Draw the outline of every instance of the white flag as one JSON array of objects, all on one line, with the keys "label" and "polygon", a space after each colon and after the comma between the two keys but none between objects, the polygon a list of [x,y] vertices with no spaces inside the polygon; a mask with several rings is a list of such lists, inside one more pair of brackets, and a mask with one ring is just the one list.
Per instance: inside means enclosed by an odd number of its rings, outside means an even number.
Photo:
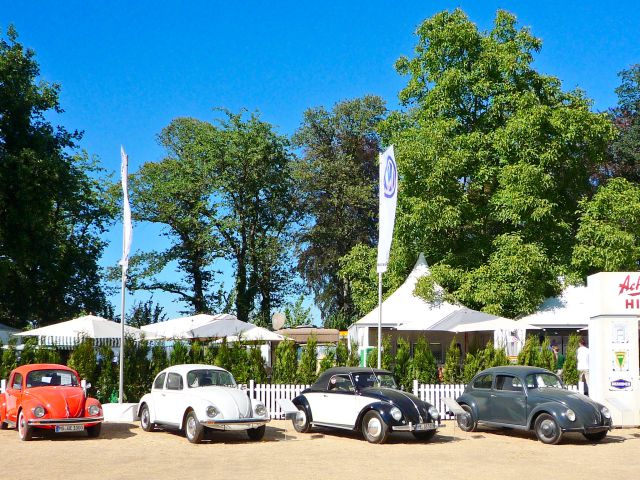
[{"label": "white flag", "polygon": [[377,262],[377,273],[384,273],[387,269],[394,226],[397,200],[398,174],[392,145],[386,151],[379,156],[380,161],[379,172],[380,177],[379,192],[379,236]]},{"label": "white flag", "polygon": [[122,257],[120,264],[125,272],[128,267],[129,254],[132,240],[132,233],[131,212],[128,193],[128,157],[125,152],[123,147],[121,145],[121,180],[123,191],[123,248]]}]

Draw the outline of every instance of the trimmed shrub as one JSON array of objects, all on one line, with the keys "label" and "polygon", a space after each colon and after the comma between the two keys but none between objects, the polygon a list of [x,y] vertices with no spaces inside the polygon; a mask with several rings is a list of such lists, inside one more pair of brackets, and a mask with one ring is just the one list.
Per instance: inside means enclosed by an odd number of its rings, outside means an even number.
[{"label": "trimmed shrub", "polygon": [[395,376],[400,383],[401,388],[409,391],[412,387],[412,383],[410,363],[411,359],[409,342],[403,338],[398,338],[397,344],[395,362],[393,371]]},{"label": "trimmed shrub", "polygon": [[126,401],[131,402],[138,402],[141,397],[149,391],[152,382],[150,364],[148,357],[149,351],[148,342],[144,340],[137,342],[130,336],[125,337],[124,354],[124,380],[123,391]]},{"label": "trimmed shrub", "polygon": [[81,378],[94,385],[96,384],[96,378],[97,362],[93,339],[86,337],[85,336],[72,352],[68,360],[67,365],[77,371]]},{"label": "trimmed shrub", "polygon": [[461,363],[460,364],[461,356],[461,351],[456,338],[454,337],[451,342],[446,354],[445,363],[443,369],[443,379],[444,383],[453,384],[457,384],[461,382],[463,377]]},{"label": "trimmed shrub", "polygon": [[36,351],[38,340],[34,337],[29,337],[24,341],[22,350],[19,357],[18,364],[21,365],[26,365],[35,363]]},{"label": "trimmed shrub", "polygon": [[564,383],[571,385],[576,385],[578,382],[577,359],[577,350],[579,346],[579,342],[580,336],[573,332],[570,336],[566,351],[565,361],[562,375]]},{"label": "trimmed shrub", "polygon": [[313,334],[308,337],[307,342],[302,349],[302,353],[299,364],[298,363],[297,377],[298,382],[305,384],[313,384],[317,378],[318,361],[317,360],[317,341],[316,336]]},{"label": "trimmed shrub", "polygon": [[359,360],[358,347],[356,342],[352,340],[351,345],[351,347],[349,351],[349,355],[347,361],[347,366],[352,367],[360,366],[359,365]]},{"label": "trimmed shrub", "polygon": [[232,344],[230,351],[230,371],[238,383],[245,384],[250,380],[249,375],[247,350],[245,342],[237,341]]},{"label": "trimmed shrub", "polygon": [[175,340],[171,351],[169,357],[169,363],[171,366],[176,365],[186,364],[190,363],[190,353],[188,345],[183,341],[179,340]]},{"label": "trimmed shrub", "polygon": [[167,356],[166,347],[164,341],[160,342],[156,342],[151,349],[151,362],[150,366],[151,376],[152,376],[151,381],[156,377],[159,372],[163,370],[169,366],[169,361]]},{"label": "trimmed shrub", "polygon": [[214,365],[218,366],[227,370],[230,371],[232,366],[231,350],[227,342],[226,338],[223,338],[222,341],[217,350],[217,355],[215,356]]},{"label": "trimmed shrub", "polygon": [[327,348],[324,357],[320,361],[319,370],[318,374],[319,374],[330,368],[334,367],[336,364],[336,352],[337,348]]},{"label": "trimmed shrub", "polygon": [[100,372],[95,386],[97,399],[102,403],[118,402],[119,390],[118,380],[119,374],[119,366],[113,362],[114,356],[111,346],[104,345],[99,348],[99,354],[101,358],[100,367]]},{"label": "trimmed shrub", "polygon": [[265,362],[259,345],[253,345],[248,349],[247,356],[247,380],[253,379],[257,383],[266,383],[267,377],[265,366]]},{"label": "trimmed shrub", "polygon": [[349,355],[349,350],[347,342],[340,339],[336,346],[335,351],[335,366],[341,367],[346,366],[348,361]]},{"label": "trimmed shrub", "polygon": [[424,337],[420,337],[415,345],[413,357],[410,362],[410,369],[413,379],[417,379],[420,383],[427,384],[436,384],[438,379],[437,364],[435,358],[425,338]]},{"label": "trimmed shrub", "polygon": [[1,362],[2,370],[0,378],[7,379],[11,371],[18,366],[17,354],[16,345],[17,341],[15,338],[11,338],[8,343],[7,348],[2,351],[2,360]]},{"label": "trimmed shrub", "polygon": [[273,371],[273,383],[292,384],[296,382],[297,361],[296,342],[289,340],[284,340],[278,345],[275,352],[275,359]]}]

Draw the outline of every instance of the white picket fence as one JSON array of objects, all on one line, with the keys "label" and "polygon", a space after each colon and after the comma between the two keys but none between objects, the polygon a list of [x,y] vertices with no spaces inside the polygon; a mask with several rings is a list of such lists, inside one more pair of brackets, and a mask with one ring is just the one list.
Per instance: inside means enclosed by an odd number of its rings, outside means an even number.
[{"label": "white picket fence", "polygon": [[[248,391],[250,398],[263,402],[270,413],[271,419],[284,419],[284,414],[278,405],[278,400],[283,399],[291,400],[297,396],[310,385],[261,384],[256,384],[252,379],[248,385],[244,386]],[[465,386],[464,384],[419,384],[417,380],[413,381],[413,394],[436,407],[444,419],[450,419],[454,416],[448,412],[442,398],[451,398],[455,399],[463,393]],[[568,389],[574,391],[583,391],[576,385],[568,385]]]}]

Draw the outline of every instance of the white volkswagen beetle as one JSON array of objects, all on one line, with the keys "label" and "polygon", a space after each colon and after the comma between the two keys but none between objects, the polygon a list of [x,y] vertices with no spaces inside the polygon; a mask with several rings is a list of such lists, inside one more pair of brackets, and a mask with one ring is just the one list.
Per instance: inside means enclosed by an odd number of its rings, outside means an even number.
[{"label": "white volkswagen beetle", "polygon": [[173,365],[159,373],[154,380],[151,392],[143,396],[139,403],[138,412],[142,430],[153,431],[156,425],[164,427],[183,429],[190,443],[198,443],[203,439],[205,427],[222,430],[246,430],[250,440],[262,440],[266,428],[265,424],[270,421],[268,411],[263,403],[250,399],[246,392],[238,388],[232,374],[220,367],[198,364]]}]

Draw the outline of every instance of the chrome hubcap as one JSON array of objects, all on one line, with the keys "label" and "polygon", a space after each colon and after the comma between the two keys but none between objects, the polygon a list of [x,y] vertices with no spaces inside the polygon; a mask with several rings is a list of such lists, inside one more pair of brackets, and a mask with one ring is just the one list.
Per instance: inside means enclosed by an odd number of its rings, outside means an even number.
[{"label": "chrome hubcap", "polygon": [[555,422],[547,419],[542,422],[541,421],[540,429],[543,436],[550,438],[554,436],[556,432],[556,429]]},{"label": "chrome hubcap", "polygon": [[300,410],[296,415],[296,424],[300,427],[304,427],[304,426],[306,423],[306,415],[304,411]]},{"label": "chrome hubcap", "polygon": [[195,434],[196,427],[195,420],[193,417],[189,417],[188,421],[187,422],[187,433],[191,439],[192,438],[193,438]]},{"label": "chrome hubcap", "polygon": [[382,428],[380,421],[376,418],[372,418],[368,421],[367,426],[367,430],[370,435],[374,437],[375,437],[379,436],[380,432],[381,432]]},{"label": "chrome hubcap", "polygon": [[142,413],[142,415],[141,419],[142,423],[145,427],[148,425],[149,421],[149,413],[147,409],[144,409]]}]

